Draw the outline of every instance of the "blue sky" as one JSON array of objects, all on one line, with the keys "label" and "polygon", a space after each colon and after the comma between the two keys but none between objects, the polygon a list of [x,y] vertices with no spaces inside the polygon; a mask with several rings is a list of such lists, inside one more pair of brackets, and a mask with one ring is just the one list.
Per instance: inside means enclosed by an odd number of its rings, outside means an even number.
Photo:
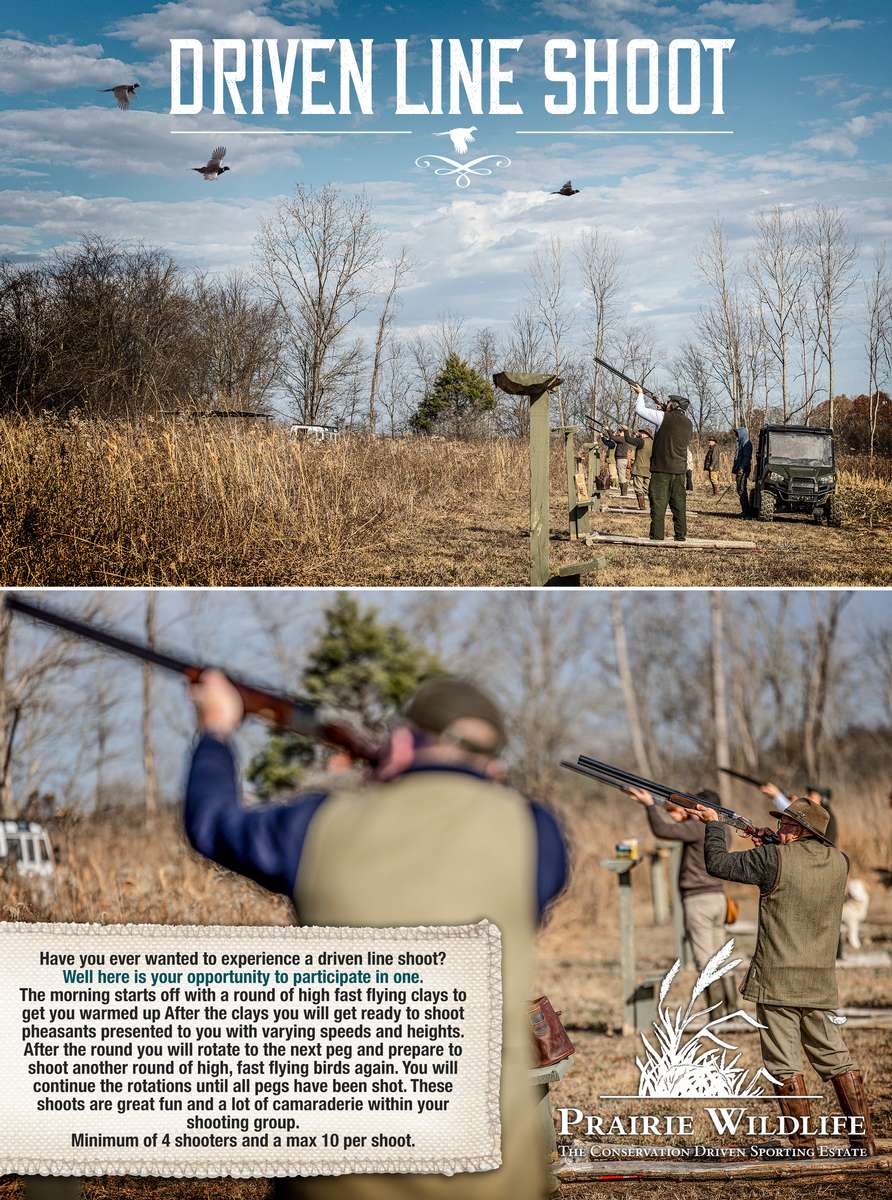
[{"label": "blue sky", "polygon": [[[625,259],[624,303],[630,320],[650,323],[667,359],[689,335],[705,294],[692,262],[712,218],[721,214],[740,262],[751,247],[757,211],[777,203],[799,209],[820,200],[843,208],[860,243],[862,264],[891,233],[892,90],[887,68],[892,44],[887,2],[852,3],[847,0],[677,0],[549,0],[520,7],[497,0],[479,5],[337,3],[332,0],[176,0],[160,5],[124,0],[112,3],[5,5],[0,32],[0,253],[27,260],[90,232],[166,245],[184,265],[215,269],[250,265],[256,225],[297,182],[368,188],[392,250],[406,244],[416,267],[401,320],[408,333],[431,326],[445,309],[465,317],[470,327],[486,323],[505,328],[523,293],[529,257],[544,239],[556,233],[569,244],[588,227],[614,236]],[[376,40],[375,117],[277,117],[270,100],[265,117],[169,116],[169,37],[222,37],[372,37]],[[658,115],[551,118],[543,112],[542,45],[551,36],[585,38],[678,37],[734,37],[735,45],[725,69],[725,115],[672,116],[663,105]],[[524,116],[394,117],[392,39],[409,37],[418,99],[425,79],[427,41],[431,37],[524,37],[514,95],[524,106]],[[430,136],[453,125],[478,125],[474,153],[506,155],[512,164],[462,190],[414,163],[423,153],[452,153],[447,139]],[[862,288],[851,292],[840,332],[839,390],[862,390]],[[298,129],[309,124],[347,130],[409,129],[410,136],[248,137],[250,128]],[[205,184],[192,171],[224,139],[232,170],[217,183]],[[96,89],[134,79],[142,85],[134,108],[124,114]],[[731,136],[640,136],[640,130],[687,128],[734,130]],[[547,196],[569,176],[582,191],[569,202]],[[615,137],[570,136],[586,127],[615,131]],[[554,129],[549,138],[515,132],[524,129]]]}]

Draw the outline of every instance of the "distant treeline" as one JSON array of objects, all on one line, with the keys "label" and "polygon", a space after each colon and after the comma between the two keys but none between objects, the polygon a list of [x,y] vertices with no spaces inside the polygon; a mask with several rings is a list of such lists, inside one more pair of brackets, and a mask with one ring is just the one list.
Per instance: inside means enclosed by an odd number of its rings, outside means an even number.
[{"label": "distant treeline", "polygon": [[123,247],[91,237],[74,249],[32,265],[0,263],[0,410],[7,413],[49,412],[67,415],[76,409],[109,416],[133,416],[148,412],[229,406],[261,410],[275,379],[278,358],[277,323],[273,304],[258,297],[245,278],[235,272],[221,279],[181,271],[171,257],[160,249]]}]

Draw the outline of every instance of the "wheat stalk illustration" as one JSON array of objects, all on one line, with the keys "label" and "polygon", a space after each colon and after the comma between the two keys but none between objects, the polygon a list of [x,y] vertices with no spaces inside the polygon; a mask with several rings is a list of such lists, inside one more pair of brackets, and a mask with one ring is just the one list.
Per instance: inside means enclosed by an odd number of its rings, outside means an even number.
[{"label": "wheat stalk illustration", "polygon": [[[715,1032],[722,1024],[738,1018],[755,1028],[765,1027],[741,1009],[708,1021],[695,1032],[687,1032],[692,1023],[721,1007],[718,1003],[696,1010],[698,998],[712,985],[739,965],[740,959],[729,960],[735,943],[732,938],[707,962],[694,984],[686,1008],[679,1006],[671,1014],[665,1004],[681,964],[678,959],[664,977],[660,988],[656,1018],[652,1024],[655,1046],[642,1031],[641,1037],[646,1051],[645,1059],[635,1058],[640,1073],[638,1096],[643,1097],[747,1097],[764,1095],[763,1082],[778,1082],[763,1067],[751,1075],[739,1065],[740,1053],[729,1059],[728,1054],[737,1048]],[[713,1042],[713,1047],[703,1048],[703,1041]]]}]

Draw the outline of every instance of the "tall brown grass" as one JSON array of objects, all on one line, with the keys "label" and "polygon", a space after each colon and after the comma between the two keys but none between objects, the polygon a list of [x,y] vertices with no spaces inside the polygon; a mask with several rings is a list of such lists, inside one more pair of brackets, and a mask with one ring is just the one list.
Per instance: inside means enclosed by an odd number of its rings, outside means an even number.
[{"label": "tall brown grass", "polygon": [[[436,440],[347,437],[319,445],[293,440],[282,427],[232,421],[124,420],[45,420],[0,420],[0,581],[7,586],[311,586],[381,580],[381,562],[389,555],[402,558],[394,583],[409,585],[444,581],[442,563],[429,577],[415,553],[421,542],[437,542],[430,529],[468,535],[479,522],[526,530],[529,455],[524,441],[449,442]],[[892,477],[881,477],[883,462],[842,461],[841,484],[850,521],[869,527],[892,525]],[[553,517],[566,508],[563,450],[555,440],[552,457]],[[498,570],[479,560],[475,567],[486,582],[501,582]],[[702,483],[699,449],[695,479]],[[514,582],[523,582],[524,564]]]},{"label": "tall brown grass", "polygon": [[402,441],[347,437],[320,445],[293,440],[283,429],[225,421],[194,424],[161,420],[132,423],[94,420],[63,423],[46,420],[0,422],[0,571],[6,585],[153,585],[310,586],[330,582],[335,569],[381,550],[387,538],[401,538],[432,513],[458,512],[472,494],[495,490],[503,494],[518,486],[517,448],[506,442],[455,444],[438,441]]}]

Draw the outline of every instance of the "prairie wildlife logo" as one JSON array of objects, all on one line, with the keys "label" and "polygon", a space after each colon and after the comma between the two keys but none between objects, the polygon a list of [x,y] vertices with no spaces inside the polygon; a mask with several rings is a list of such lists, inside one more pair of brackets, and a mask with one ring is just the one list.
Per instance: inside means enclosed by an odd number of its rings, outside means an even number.
[{"label": "prairie wildlife logo", "polygon": [[[504,168],[511,165],[511,160],[507,156],[489,154],[477,157],[467,162],[460,162],[442,155],[434,154],[425,154],[415,159],[416,167],[430,168],[436,161],[442,165],[434,168],[434,175],[447,177],[456,176],[456,186],[464,190],[470,186],[472,176],[491,176],[495,168]],[[449,137],[456,153],[463,158],[470,152],[469,147],[475,140],[476,126],[454,128],[435,133],[434,136]],[[481,165],[492,161],[492,166]]]},{"label": "prairie wildlife logo", "polygon": [[708,961],[694,984],[686,1008],[676,1007],[673,1014],[666,1004],[670,990],[681,965],[678,959],[661,981],[656,1019],[652,1023],[655,1046],[642,1031],[641,1036],[646,1052],[644,1058],[636,1058],[639,1075],[638,1097],[728,1098],[761,1096],[765,1094],[762,1084],[779,1082],[763,1067],[751,1075],[739,1063],[742,1055],[738,1052],[729,1060],[728,1055],[738,1050],[736,1046],[720,1037],[716,1031],[721,1026],[736,1019],[745,1021],[751,1027],[761,1029],[763,1025],[741,1009],[707,1021],[695,1030],[690,1027],[719,1007],[718,1003],[697,1009],[697,1001],[710,986],[737,967],[741,960],[728,961],[734,945],[732,938]]}]

